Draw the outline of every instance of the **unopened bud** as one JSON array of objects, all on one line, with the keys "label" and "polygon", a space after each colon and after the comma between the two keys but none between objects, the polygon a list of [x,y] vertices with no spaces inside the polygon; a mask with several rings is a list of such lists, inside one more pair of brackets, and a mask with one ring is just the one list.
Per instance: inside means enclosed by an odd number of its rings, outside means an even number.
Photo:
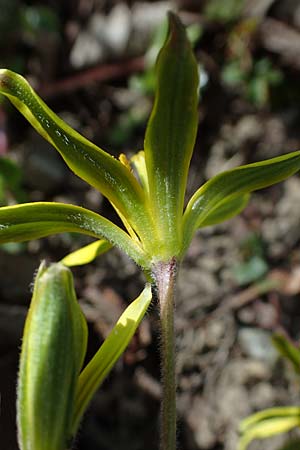
[{"label": "unopened bud", "polygon": [[33,296],[25,325],[20,362],[17,403],[17,413],[19,445],[21,450],[66,450],[70,444],[75,393],[79,374],[83,361],[86,349],[87,329],[86,323],[77,301],[73,285],[73,279],[70,270],[60,263],[50,265],[48,269],[42,262],[35,280]]}]

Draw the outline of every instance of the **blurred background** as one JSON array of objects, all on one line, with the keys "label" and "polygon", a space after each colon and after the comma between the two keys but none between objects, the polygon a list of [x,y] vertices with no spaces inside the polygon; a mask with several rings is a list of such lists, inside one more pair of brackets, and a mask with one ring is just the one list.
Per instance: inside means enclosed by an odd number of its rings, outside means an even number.
[{"label": "blurred background", "polygon": [[[189,197],[205,180],[221,171],[243,164],[277,156],[300,148],[300,0],[179,0],[175,1],[75,0],[48,1],[0,0],[0,65],[22,73],[52,109],[82,134],[115,156],[122,152],[129,156],[143,148],[143,138],[154,95],[154,61],[166,34],[166,11],[177,11],[187,28],[199,65],[200,77],[199,131],[188,184]],[[270,340],[273,331],[281,330],[295,342],[299,340],[300,324],[300,178],[295,176],[286,182],[253,195],[249,204],[240,216],[223,224],[202,230],[195,239],[182,266],[176,315],[178,374],[179,449],[184,450],[235,450],[240,420],[252,412],[276,405],[299,405],[299,381],[279,357]],[[158,448],[158,422],[160,397],[157,313],[153,305],[125,354],[95,397],[82,425],[75,448],[79,450],[153,450]],[[102,196],[71,173],[51,146],[36,134],[4,98],[0,97],[0,202],[2,206],[28,201],[60,201],[84,206],[115,220],[115,214]],[[2,245],[0,249],[0,447],[4,450],[16,450],[15,392],[18,357],[24,320],[30,299],[33,275],[41,260],[57,261],[69,252],[89,242],[89,238],[72,234],[64,234],[27,243]],[[95,352],[127,304],[141,291],[144,281],[139,269],[115,249],[88,266],[74,269],[77,293],[89,323],[90,336],[88,358]],[[288,436],[280,436],[271,440],[253,443],[252,450],[280,450]]]}]

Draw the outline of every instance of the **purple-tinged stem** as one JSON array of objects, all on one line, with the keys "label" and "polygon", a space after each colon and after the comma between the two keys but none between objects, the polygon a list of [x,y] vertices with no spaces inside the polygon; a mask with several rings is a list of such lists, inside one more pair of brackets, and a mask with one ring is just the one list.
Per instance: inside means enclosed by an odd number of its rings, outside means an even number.
[{"label": "purple-tinged stem", "polygon": [[176,450],[176,387],[175,364],[175,348],[174,325],[175,292],[177,273],[177,263],[175,257],[167,262],[157,263],[153,269],[153,275],[155,280],[160,311],[161,337],[161,362],[162,384],[161,429],[161,450]]}]

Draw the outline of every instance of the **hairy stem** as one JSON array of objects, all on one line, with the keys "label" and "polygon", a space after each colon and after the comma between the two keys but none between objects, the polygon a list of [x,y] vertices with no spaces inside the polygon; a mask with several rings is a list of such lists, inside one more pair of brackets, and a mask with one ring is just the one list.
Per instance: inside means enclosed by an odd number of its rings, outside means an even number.
[{"label": "hairy stem", "polygon": [[163,393],[162,397],[161,418],[161,450],[175,450],[176,446],[176,388],[175,365],[175,353],[174,322],[175,292],[177,269],[177,263],[174,257],[168,262],[159,263],[154,267],[153,272],[156,284],[158,301],[160,310],[161,336],[161,361],[162,383]]}]

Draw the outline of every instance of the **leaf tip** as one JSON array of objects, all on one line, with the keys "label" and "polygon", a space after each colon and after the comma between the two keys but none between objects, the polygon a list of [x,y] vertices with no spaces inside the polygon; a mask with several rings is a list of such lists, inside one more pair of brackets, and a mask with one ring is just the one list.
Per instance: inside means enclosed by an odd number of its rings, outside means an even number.
[{"label": "leaf tip", "polygon": [[10,83],[10,79],[9,72],[11,72],[7,69],[0,69],[0,88],[3,89],[8,88]]},{"label": "leaf tip", "polygon": [[185,28],[178,16],[174,13],[174,12],[170,11],[168,12],[169,28],[168,37],[170,45],[174,46],[175,48],[180,45],[185,45],[188,41],[186,38]]}]

